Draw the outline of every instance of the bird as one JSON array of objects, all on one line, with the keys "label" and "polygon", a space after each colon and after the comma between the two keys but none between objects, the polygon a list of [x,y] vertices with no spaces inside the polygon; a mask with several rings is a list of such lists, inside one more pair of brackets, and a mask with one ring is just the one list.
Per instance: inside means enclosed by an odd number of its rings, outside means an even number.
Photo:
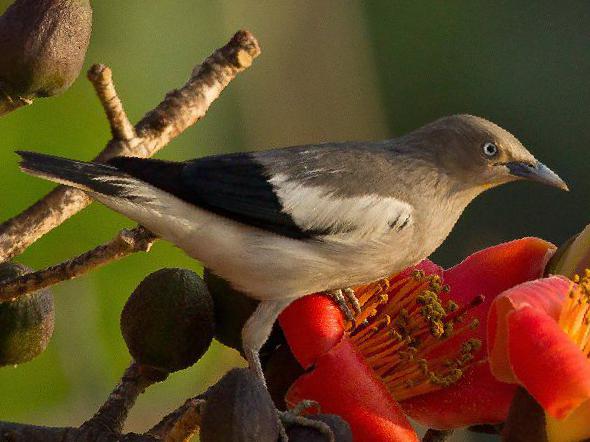
[{"label": "bird", "polygon": [[533,156],[513,134],[483,118],[464,113],[440,118],[405,135],[381,141],[328,143],[296,146],[255,152],[222,154],[181,162],[125,157],[114,158],[104,164],[77,161],[34,152],[21,151],[21,169],[26,173],[80,189],[99,202],[137,222],[180,248],[236,288],[260,302],[242,329],[243,351],[250,366],[264,383],[259,353],[280,313],[293,301],[308,294],[341,289],[382,279],[419,262],[435,251],[449,234],[467,205],[485,190],[516,180],[530,180],[567,190],[567,185],[559,176]]}]

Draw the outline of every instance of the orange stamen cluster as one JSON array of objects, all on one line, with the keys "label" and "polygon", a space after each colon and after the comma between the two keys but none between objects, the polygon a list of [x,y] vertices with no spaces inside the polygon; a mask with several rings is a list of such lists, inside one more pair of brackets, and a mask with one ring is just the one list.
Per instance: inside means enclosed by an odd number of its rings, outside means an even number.
[{"label": "orange stamen cluster", "polygon": [[451,300],[443,304],[439,294],[450,291],[438,275],[427,275],[421,271],[416,271],[409,275],[391,278],[355,289],[362,310],[353,323],[348,323],[347,328],[350,339],[376,373],[385,383],[395,399],[399,401],[439,389],[457,382],[463,375],[464,369],[474,362],[474,354],[482,347],[478,339],[466,339],[454,355],[432,355],[433,351],[452,336],[460,335],[479,326],[477,320],[466,321],[465,313],[482,302],[484,297],[478,296],[469,304],[461,307]]},{"label": "orange stamen cluster", "polygon": [[586,356],[590,358],[590,269],[586,269],[583,276],[575,275],[572,286],[564,303],[560,314],[559,325],[579,347]]}]

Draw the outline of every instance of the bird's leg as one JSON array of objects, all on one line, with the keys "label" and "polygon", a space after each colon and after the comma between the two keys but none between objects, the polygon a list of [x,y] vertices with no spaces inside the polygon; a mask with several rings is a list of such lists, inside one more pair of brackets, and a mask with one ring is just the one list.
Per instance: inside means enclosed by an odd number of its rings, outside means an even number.
[{"label": "bird's leg", "polygon": [[[359,302],[353,289],[351,288],[346,288],[342,289],[339,289],[327,291],[326,294],[331,297],[338,306],[348,321],[354,323],[355,315],[361,313],[361,307]],[[348,302],[353,306],[354,311],[349,307]]]},{"label": "bird's leg", "polygon": [[[259,355],[259,351],[269,337],[275,322],[279,315],[294,299],[278,299],[280,300],[261,301],[257,308],[247,321],[242,330],[242,345],[244,353],[250,367],[266,387],[266,382]],[[287,442],[288,438],[283,423],[294,423],[314,428],[322,433],[327,435],[330,442],[334,442],[334,436],[332,431],[328,425],[322,422],[309,419],[299,415],[302,409],[309,408],[311,402],[307,401],[303,401],[302,405],[294,408],[293,411],[278,411],[277,417],[279,420],[280,433],[282,442]]]},{"label": "bird's leg", "polygon": [[271,333],[274,324],[279,315],[292,301],[292,299],[279,299],[281,300],[261,301],[256,309],[246,322],[242,330],[242,345],[245,356],[249,366],[266,387],[266,383],[259,356],[259,351],[267,340]]}]

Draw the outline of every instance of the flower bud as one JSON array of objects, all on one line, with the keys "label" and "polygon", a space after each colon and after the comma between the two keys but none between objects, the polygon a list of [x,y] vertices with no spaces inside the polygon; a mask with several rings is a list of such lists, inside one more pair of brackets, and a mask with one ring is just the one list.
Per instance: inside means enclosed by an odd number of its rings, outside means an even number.
[{"label": "flower bud", "polygon": [[[42,290],[23,295],[12,301],[0,302],[0,366],[19,364],[33,359],[45,350],[53,334],[55,318],[53,296],[48,290]],[[0,263],[0,282],[5,282],[32,271],[23,265],[10,262]]]},{"label": "flower bud", "polygon": [[0,18],[0,115],[30,102],[34,98],[56,95],[66,90],[78,76],[83,64],[90,38],[92,23],[92,11],[89,0],[16,0]]},{"label": "flower bud", "polygon": [[577,274],[583,276],[585,269],[590,268],[590,224],[583,231],[566,241],[563,245],[559,247],[550,260],[546,267],[545,274],[556,274],[563,275],[571,279]]},{"label": "flower bud", "polygon": [[[328,414],[318,414],[314,415],[304,416],[309,419],[323,422],[329,426],[333,433],[336,442],[352,442],[353,439],[350,427],[348,423],[338,415]],[[287,429],[287,434],[290,442],[324,442],[327,440],[326,436],[315,429],[307,426],[299,425],[290,425]]]},{"label": "flower bud", "polygon": [[200,438],[201,442],[224,442],[228,441],[239,442],[253,441],[260,442],[277,442],[279,435],[278,417],[272,401],[269,394],[261,380],[249,369],[232,369],[222,379],[207,392],[207,399],[202,416],[201,423]]},{"label": "flower bud", "polygon": [[203,281],[198,275],[188,269],[165,268],[148,275],[139,285],[128,299],[121,314],[121,330],[130,353],[136,362],[156,368],[166,372],[172,372],[186,368],[198,361],[208,348],[212,340],[214,332],[214,323],[213,302]]}]

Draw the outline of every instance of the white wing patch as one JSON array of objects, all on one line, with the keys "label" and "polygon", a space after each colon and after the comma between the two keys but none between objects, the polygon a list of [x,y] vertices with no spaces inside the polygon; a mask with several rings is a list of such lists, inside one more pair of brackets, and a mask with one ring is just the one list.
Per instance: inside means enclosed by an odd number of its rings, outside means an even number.
[{"label": "white wing patch", "polygon": [[131,176],[111,176],[105,175],[91,178],[95,181],[105,182],[118,187],[118,192],[114,197],[129,199],[133,204],[145,204],[150,206],[153,208],[163,208],[162,201],[154,192],[154,187]]},{"label": "white wing patch", "polygon": [[269,180],[273,185],[276,193],[283,207],[283,211],[291,216],[296,224],[303,229],[311,231],[328,232],[325,236],[338,236],[343,233],[348,237],[358,238],[363,237],[380,236],[389,232],[404,229],[412,224],[412,205],[392,197],[385,197],[371,194],[355,197],[339,197],[325,187],[307,186],[291,181],[284,174],[277,174]]}]

